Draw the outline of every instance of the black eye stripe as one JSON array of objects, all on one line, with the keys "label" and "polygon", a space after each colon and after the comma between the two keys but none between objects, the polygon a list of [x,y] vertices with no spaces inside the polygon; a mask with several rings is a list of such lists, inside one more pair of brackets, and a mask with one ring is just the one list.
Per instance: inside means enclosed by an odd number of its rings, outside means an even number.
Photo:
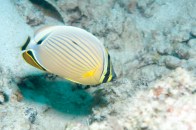
[{"label": "black eye stripe", "polygon": [[108,53],[108,62],[107,71],[103,80],[103,83],[106,83],[109,77],[110,73],[110,66],[111,68],[110,63],[110,55]]},{"label": "black eye stripe", "polygon": [[40,45],[43,41],[45,39],[42,39],[38,41],[37,44]]},{"label": "black eye stripe", "polygon": [[46,35],[37,42],[38,45],[42,44],[42,42],[51,34],[49,33]]}]

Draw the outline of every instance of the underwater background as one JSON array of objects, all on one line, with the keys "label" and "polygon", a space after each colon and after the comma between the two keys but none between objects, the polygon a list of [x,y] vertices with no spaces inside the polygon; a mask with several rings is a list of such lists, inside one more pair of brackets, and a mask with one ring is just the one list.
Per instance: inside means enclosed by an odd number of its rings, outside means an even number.
[{"label": "underwater background", "polygon": [[[196,4],[195,0],[0,0],[0,89],[0,130],[107,130],[196,130]],[[55,75],[42,72],[25,63],[21,55],[21,48],[28,36],[33,37],[35,30],[48,25],[66,25],[80,27],[90,32],[100,40],[108,50],[110,54],[114,69],[117,75],[117,81],[106,83],[88,89],[84,89],[80,86]]]}]

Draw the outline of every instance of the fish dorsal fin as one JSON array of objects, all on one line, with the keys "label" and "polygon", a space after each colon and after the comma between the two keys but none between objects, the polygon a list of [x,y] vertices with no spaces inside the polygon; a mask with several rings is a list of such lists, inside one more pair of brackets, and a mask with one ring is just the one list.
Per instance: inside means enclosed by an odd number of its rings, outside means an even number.
[{"label": "fish dorsal fin", "polygon": [[36,31],[34,35],[34,40],[37,44],[41,44],[47,37],[55,28],[55,26],[48,26],[41,28]]},{"label": "fish dorsal fin", "polygon": [[31,65],[41,70],[46,71],[46,69],[42,67],[36,59],[34,55],[32,50],[26,50],[28,51],[24,51],[22,54],[23,57],[26,62]]}]

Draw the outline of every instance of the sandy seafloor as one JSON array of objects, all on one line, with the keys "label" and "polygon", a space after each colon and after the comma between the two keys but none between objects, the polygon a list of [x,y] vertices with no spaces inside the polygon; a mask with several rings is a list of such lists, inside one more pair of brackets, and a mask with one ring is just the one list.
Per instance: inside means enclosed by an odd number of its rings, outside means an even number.
[{"label": "sandy seafloor", "polygon": [[[0,0],[0,130],[196,130],[196,4],[195,0]],[[51,74],[47,74],[36,69],[25,63],[22,58],[20,49],[28,35],[32,37],[35,30],[45,25],[69,25],[82,28],[92,33],[101,40],[105,47],[108,48],[118,79],[114,82],[107,83],[85,90],[70,82]]]}]

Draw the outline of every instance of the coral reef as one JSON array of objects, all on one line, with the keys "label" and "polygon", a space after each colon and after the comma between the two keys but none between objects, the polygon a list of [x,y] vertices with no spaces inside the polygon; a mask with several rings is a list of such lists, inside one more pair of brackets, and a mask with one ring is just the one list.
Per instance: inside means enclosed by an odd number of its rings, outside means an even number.
[{"label": "coral reef", "polygon": [[4,92],[0,91],[0,104],[3,104],[8,101],[8,97]]},{"label": "coral reef", "polygon": [[[170,130],[177,129],[175,130],[186,129],[195,129],[194,121],[196,116],[195,109],[195,93],[195,78],[192,74],[181,68],[179,68],[170,74],[156,81],[151,85],[150,84],[150,89],[141,91],[136,93],[132,98],[123,98],[124,100],[118,100],[113,104],[110,103],[111,107],[103,109],[99,109],[95,111],[96,115],[100,115],[101,116],[105,115],[106,120],[102,122],[94,122],[89,126],[93,130],[97,130],[101,129],[108,130],[119,129],[117,130],[124,129],[135,130],[135,129],[166,130],[164,129]],[[119,99],[119,94],[113,93]],[[118,93],[123,93],[120,89]],[[95,115],[93,118],[97,118]]]}]

